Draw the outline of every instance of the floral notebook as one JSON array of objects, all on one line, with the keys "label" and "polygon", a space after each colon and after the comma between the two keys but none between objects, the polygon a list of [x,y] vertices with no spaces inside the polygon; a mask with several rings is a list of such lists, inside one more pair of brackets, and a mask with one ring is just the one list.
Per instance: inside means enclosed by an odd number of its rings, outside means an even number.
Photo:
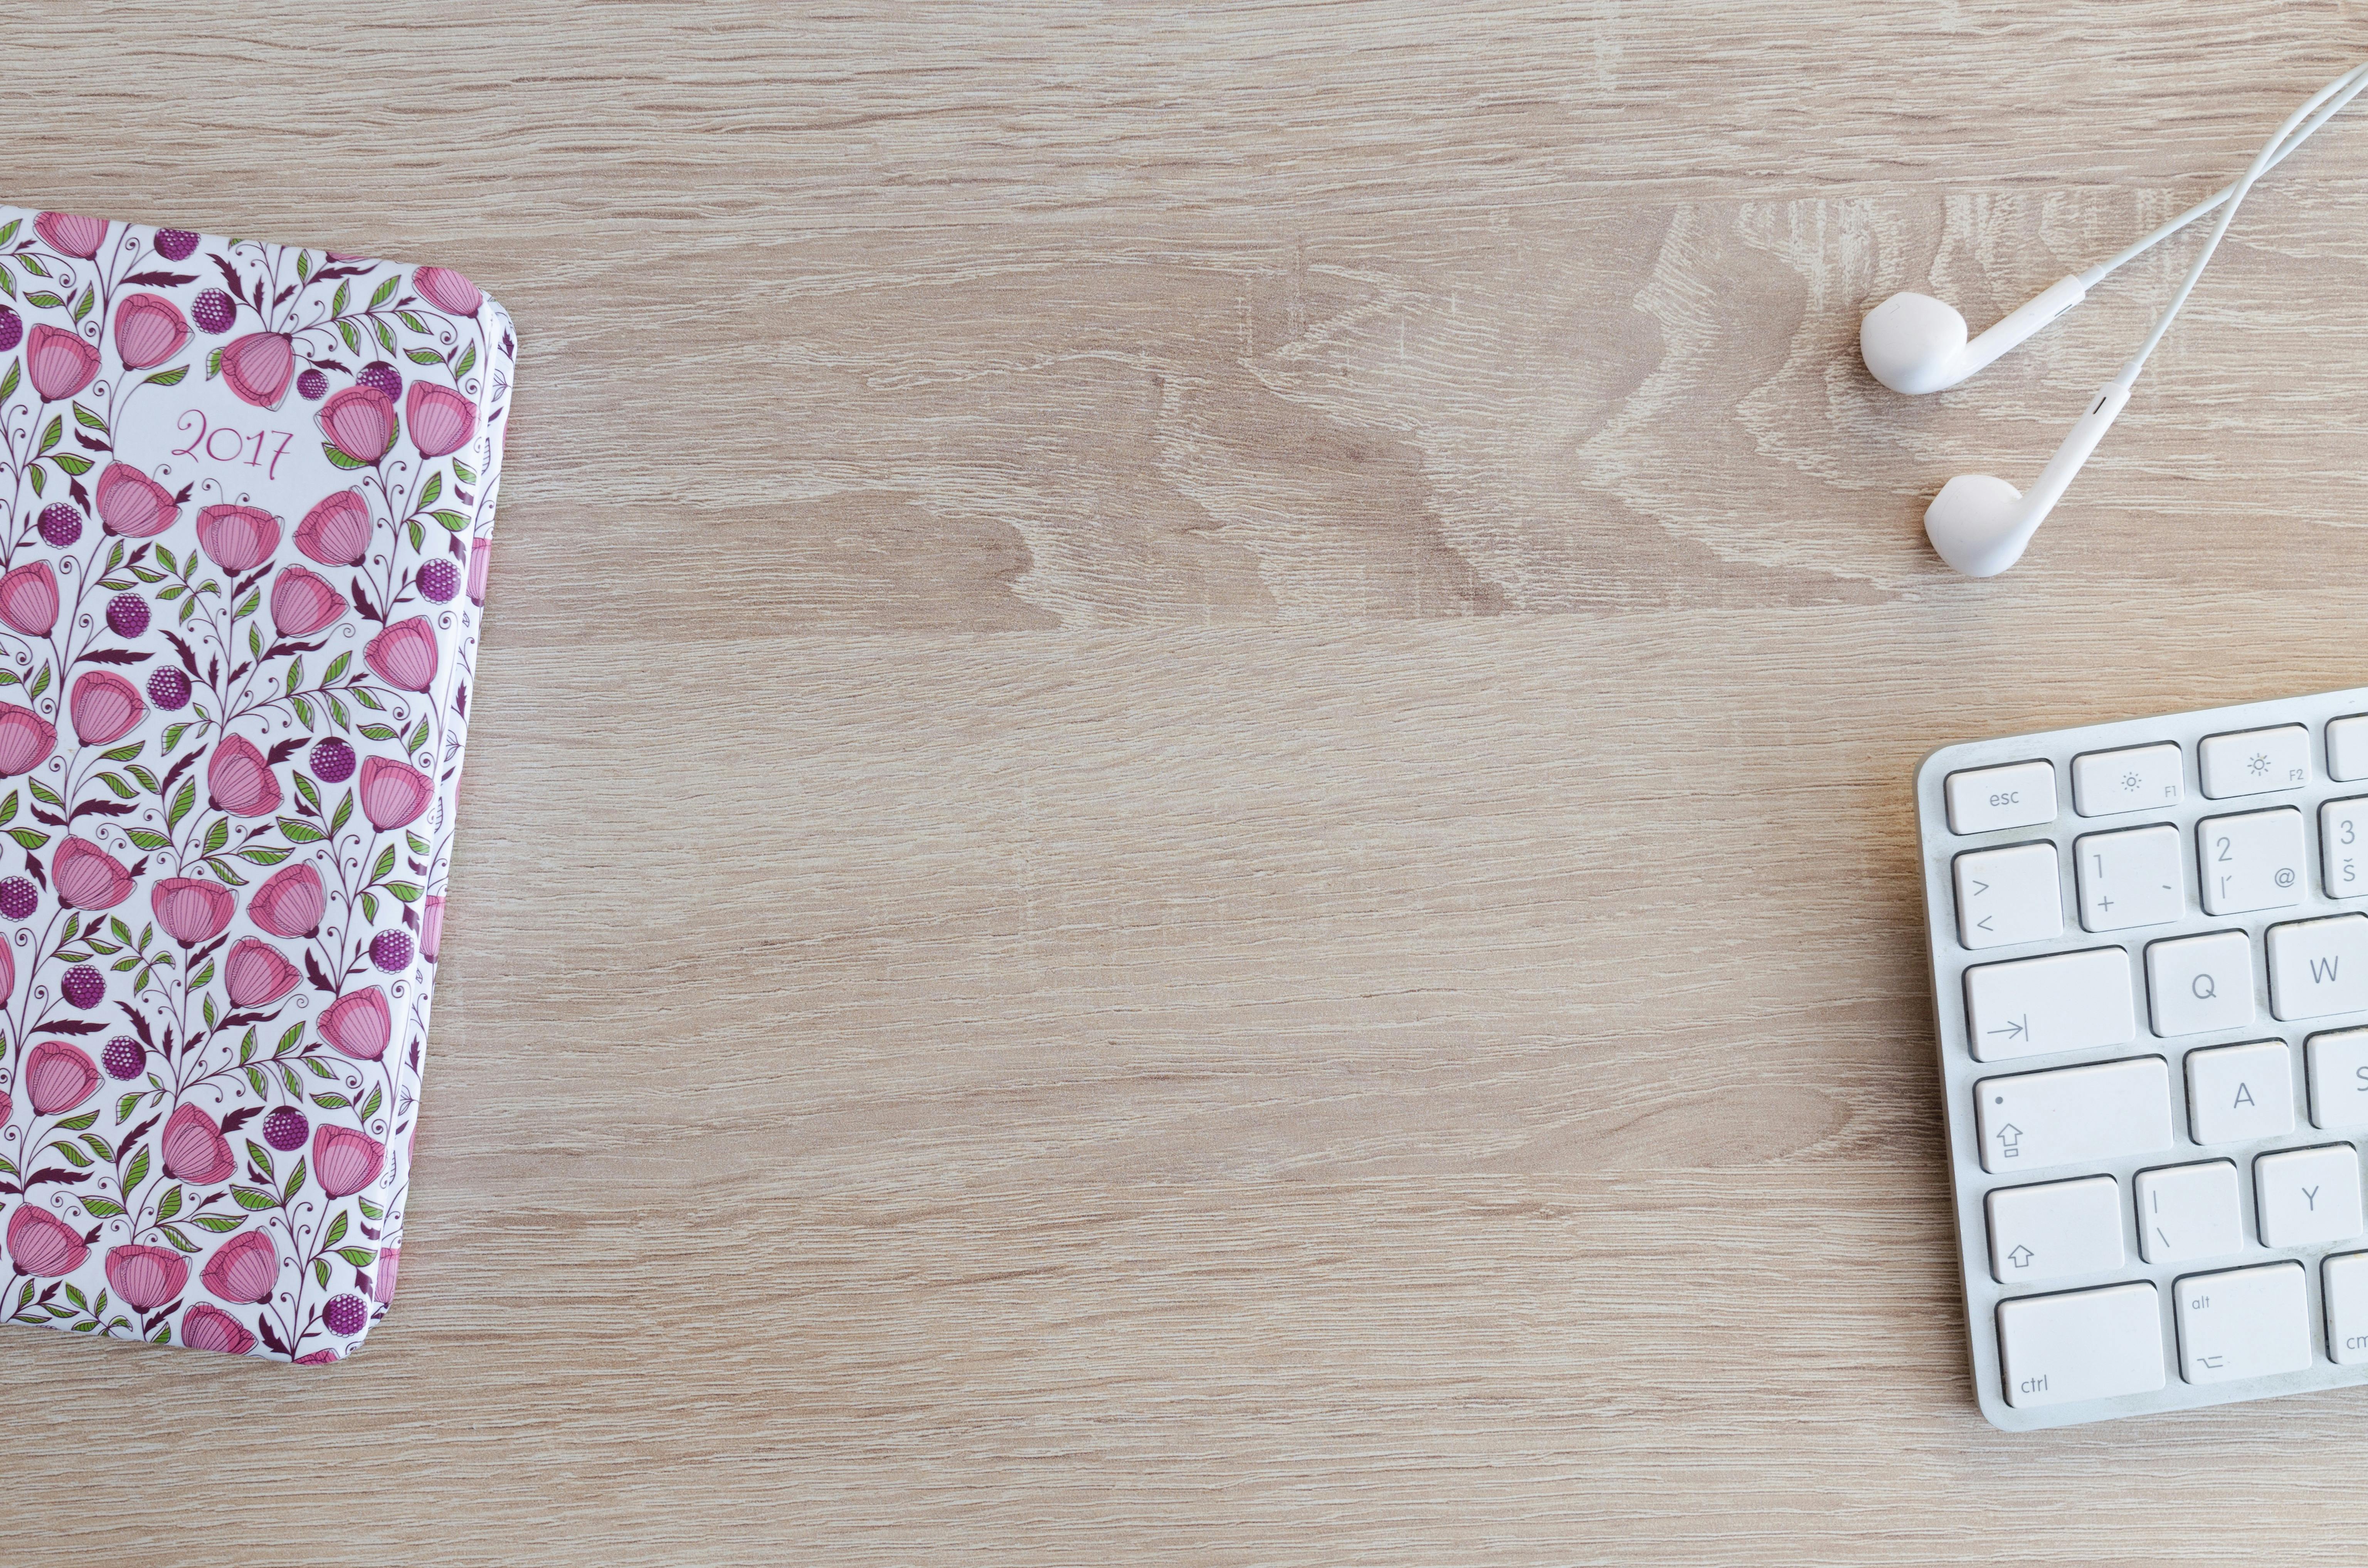
[{"label": "floral notebook", "polygon": [[74,1333],[319,1364],[352,1351],[392,1300],[515,346],[506,313],[453,270],[0,207],[0,1317]]}]

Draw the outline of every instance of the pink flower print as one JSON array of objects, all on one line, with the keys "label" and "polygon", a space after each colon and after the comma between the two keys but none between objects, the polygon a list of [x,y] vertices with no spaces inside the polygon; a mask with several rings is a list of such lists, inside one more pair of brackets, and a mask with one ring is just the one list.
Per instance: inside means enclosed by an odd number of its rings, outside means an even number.
[{"label": "pink flower print", "polygon": [[31,772],[52,755],[55,748],[55,728],[30,710],[19,705],[0,703],[0,777],[13,777]]},{"label": "pink flower print", "polygon": [[108,225],[108,221],[63,212],[41,212],[35,217],[35,232],[51,249],[62,255],[85,259],[94,258],[104,243]]},{"label": "pink flower print", "polygon": [[172,1248],[128,1244],[110,1247],[105,1260],[105,1272],[110,1286],[123,1302],[144,1314],[176,1299],[187,1285],[188,1263]]},{"label": "pink flower print", "polygon": [[341,620],[348,606],[345,596],[323,577],[303,567],[290,565],[282,569],[274,579],[270,600],[273,623],[281,637],[302,638]]},{"label": "pink flower print", "polygon": [[361,763],[359,790],[362,813],[381,832],[407,825],[423,814],[433,795],[433,781],[428,776],[398,760],[372,756]]},{"label": "pink flower print", "polygon": [[238,1323],[236,1319],[206,1302],[192,1305],[183,1315],[180,1325],[181,1343],[188,1347],[240,1356],[247,1354],[256,1343],[256,1335]]},{"label": "pink flower print", "polygon": [[118,352],[128,370],[143,370],[162,363],[176,355],[189,339],[191,328],[178,307],[162,294],[137,294],[121,301],[115,312],[115,331]]},{"label": "pink flower print", "polygon": [[256,926],[274,936],[287,938],[308,937],[316,932],[325,911],[325,888],[318,872],[309,865],[288,865],[264,881],[249,900],[248,914]]},{"label": "pink flower print", "polygon": [[430,894],[423,902],[422,926],[420,941],[420,954],[431,964],[437,961],[445,911],[445,900],[442,894]]},{"label": "pink flower print", "polygon": [[313,1173],[326,1195],[337,1199],[368,1187],[377,1179],[382,1164],[384,1146],[359,1131],[324,1123],[314,1132]]},{"label": "pink flower print", "polygon": [[58,616],[59,599],[56,577],[46,561],[36,560],[16,567],[0,577],[0,620],[25,636],[42,637],[50,634]]},{"label": "pink flower print", "polygon": [[109,909],[121,903],[132,892],[132,879],[128,869],[92,841],[70,835],[62,841],[51,862],[51,878],[62,902],[70,908],[89,911]]},{"label": "pink flower print", "polygon": [[472,604],[482,607],[484,601],[491,540],[479,538],[472,542],[467,578],[467,593]]},{"label": "pink flower print", "polygon": [[222,1245],[202,1268],[200,1278],[207,1290],[227,1302],[251,1304],[268,1301],[277,1287],[281,1262],[272,1239],[259,1231],[250,1230],[242,1232]]},{"label": "pink flower print", "polygon": [[232,504],[220,504],[200,508],[195,522],[199,541],[208,556],[226,573],[241,574],[268,559],[278,547],[280,536],[279,517],[256,507]]},{"label": "pink flower print", "polygon": [[452,269],[430,266],[418,267],[414,274],[413,282],[416,290],[440,310],[454,315],[474,316],[482,306],[483,293],[463,275]]},{"label": "pink flower print", "polygon": [[391,1303],[394,1294],[401,1246],[395,1245],[381,1249],[374,1268],[370,1293],[372,1300],[381,1304]]},{"label": "pink flower print", "polygon": [[6,1229],[6,1245],[15,1269],[22,1274],[43,1278],[64,1276],[80,1267],[87,1255],[87,1246],[80,1233],[46,1210],[27,1203],[19,1205]]},{"label": "pink flower print", "polygon": [[209,879],[178,877],[159,881],[152,893],[152,906],[160,925],[174,940],[187,949],[210,940],[223,932],[235,912],[236,899],[230,890]]},{"label": "pink flower print", "polygon": [[[16,978],[14,960],[7,943],[0,939],[0,1005],[4,1005],[13,997]],[[6,1125],[6,1096],[0,1092],[0,1128]]]},{"label": "pink flower print", "polygon": [[[434,679],[438,659],[437,640],[425,615],[392,624],[365,645],[365,661],[371,669],[394,687],[416,692],[426,692]],[[0,587],[0,598],[5,598],[5,589]]]},{"label": "pink flower print", "polygon": [[136,727],[147,709],[136,687],[120,676],[107,671],[91,671],[76,679],[70,699],[70,711],[76,735],[85,745],[104,746],[111,744]]},{"label": "pink flower print", "polygon": [[249,404],[275,411],[284,401],[297,370],[292,340],[286,335],[263,331],[235,339],[221,350],[220,372],[233,393]]},{"label": "pink flower print", "polygon": [[297,970],[277,949],[258,938],[248,937],[233,945],[222,963],[224,988],[233,1007],[243,1010],[263,1007],[287,995],[300,981]]},{"label": "pink flower print", "polygon": [[150,538],[167,529],[177,520],[178,507],[171,494],[133,465],[113,460],[101,473],[96,484],[96,505],[104,530],[112,535],[136,539]]},{"label": "pink flower print", "polygon": [[321,564],[347,566],[359,565],[366,557],[374,531],[367,503],[358,490],[349,489],[331,495],[313,506],[300,524],[294,539],[301,552]]},{"label": "pink flower print", "polygon": [[41,397],[48,401],[62,401],[78,394],[95,379],[100,367],[100,351],[75,333],[42,324],[32,327],[25,352],[26,373]]},{"label": "pink flower print", "polygon": [[376,464],[392,448],[396,437],[397,417],[393,401],[375,387],[358,384],[330,396],[315,417],[324,435],[337,450],[359,464]]},{"label": "pink flower print", "polygon": [[242,818],[271,815],[282,802],[282,789],[262,753],[245,738],[233,734],[218,744],[207,766],[209,797],[215,808]]},{"label": "pink flower print", "polygon": [[412,441],[425,458],[438,458],[461,449],[476,433],[477,413],[475,403],[454,389],[424,381],[415,381],[406,395],[406,409]]},{"label": "pink flower print", "polygon": [[97,1089],[99,1071],[85,1052],[63,1041],[49,1040],[35,1045],[26,1060],[22,1085],[37,1114],[59,1115],[83,1103]]},{"label": "pink flower print", "polygon": [[384,992],[372,985],[343,997],[323,1012],[316,1027],[324,1040],[338,1051],[359,1061],[378,1061],[383,1054],[391,1039],[391,1008]]},{"label": "pink flower print", "polygon": [[[336,1351],[324,1348],[294,1358],[292,1364],[300,1366],[314,1366],[334,1364],[343,1358]],[[352,1298],[339,1298],[346,1301]]]},{"label": "pink flower print", "polygon": [[164,1173],[174,1178],[207,1186],[230,1176],[236,1165],[230,1145],[212,1118],[199,1106],[181,1106],[167,1121],[159,1141]]}]

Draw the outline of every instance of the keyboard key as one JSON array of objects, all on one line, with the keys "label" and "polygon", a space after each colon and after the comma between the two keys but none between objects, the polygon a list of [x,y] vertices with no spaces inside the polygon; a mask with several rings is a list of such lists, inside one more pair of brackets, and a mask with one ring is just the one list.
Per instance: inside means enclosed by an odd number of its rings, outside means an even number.
[{"label": "keyboard key", "polygon": [[2017,1408],[2033,1408],[2157,1391],[2166,1385],[2158,1295],[2152,1283],[2135,1282],[2102,1289],[2006,1301],[1997,1309],[2001,1369],[2007,1401]]},{"label": "keyboard key", "polygon": [[2207,914],[2218,915],[2299,904],[2305,895],[2303,822],[2300,812],[2290,807],[2203,820],[2197,825],[2203,907]]},{"label": "keyboard key", "polygon": [[2324,883],[2328,898],[2346,899],[2368,896],[2368,796],[2323,803],[2320,812]]},{"label": "keyboard key", "polygon": [[1945,789],[1950,823],[1953,833],[1967,835],[2052,822],[2058,813],[2054,767],[2044,759],[1954,773],[1947,778]]},{"label": "keyboard key", "polygon": [[2209,1145],[2278,1136],[2292,1131],[2294,1121],[2291,1051],[2283,1040],[2271,1040],[2192,1051],[2186,1057],[2192,1131],[2196,1143]]},{"label": "keyboard key", "polygon": [[1995,1190],[1987,1197],[1993,1273],[2001,1283],[2025,1285],[2115,1270],[2126,1263],[2118,1182],[2109,1175],[2071,1181]]},{"label": "keyboard key", "polygon": [[2330,721],[2325,728],[2329,778],[2339,781],[2353,781],[2368,778],[2368,715],[2355,715]]},{"label": "keyboard key", "polygon": [[2023,1171],[2083,1161],[2102,1161],[2169,1148],[2173,1141],[2169,1071],[2162,1057],[2147,1057],[1984,1080],[1975,1085],[1984,1169],[1993,1173]]},{"label": "keyboard key", "polygon": [[2057,851],[2053,843],[2043,842],[1958,855],[1953,865],[1962,946],[1980,949],[2059,937],[2064,929]]},{"label": "keyboard key", "polygon": [[2093,817],[2175,805],[2183,799],[2181,748],[2174,743],[2087,755],[2076,758],[2072,766],[2076,811],[2082,816]]},{"label": "keyboard key", "polygon": [[2155,1034],[2167,1038],[2247,1027],[2255,1016],[2251,941],[2243,931],[2231,931],[2154,942],[2146,949],[2150,1015]]},{"label": "keyboard key", "polygon": [[2328,1258],[2323,1267],[2329,1358],[2343,1366],[2368,1362],[2368,1253],[2355,1253]]},{"label": "keyboard key", "polygon": [[2178,829],[2168,824],[2084,836],[2075,843],[2076,877],[2083,926],[2093,933],[2175,922],[2185,913],[2182,838]]},{"label": "keyboard key", "polygon": [[2361,1233],[2363,1228],[2361,1176],[2357,1153],[2350,1143],[2341,1143],[2262,1155],[2254,1164],[2261,1244],[2275,1248],[2309,1245],[2346,1240]]},{"label": "keyboard key", "polygon": [[1970,1046],[1975,1060],[1992,1061],[2125,1044],[2136,1036],[2135,1004],[2128,952],[2122,948],[2107,948],[1974,967],[1965,971]]},{"label": "keyboard key", "polygon": [[2147,1264],[2202,1261],[2237,1254],[2245,1245],[2237,1168],[2231,1161],[2214,1162],[2141,1172],[2135,1179],[2141,1253]]},{"label": "keyboard key", "polygon": [[2299,788],[2309,781],[2309,732],[2304,725],[2294,724],[2206,737],[2197,747],[2202,792],[2208,798],[2220,799]]},{"label": "keyboard key", "polygon": [[2191,1384],[2218,1383],[2305,1369],[2312,1364],[2305,1271],[2299,1263],[2286,1262],[2181,1278],[2174,1285],[2182,1375]]},{"label": "keyboard key", "polygon": [[2349,1130],[2368,1128],[2368,1028],[2314,1035],[2306,1041],[2306,1064],[2313,1124],[2323,1130]]},{"label": "keyboard key", "polygon": [[2368,915],[2351,914],[2269,926],[2266,936],[2272,1015],[2283,1021],[2368,1010]]}]

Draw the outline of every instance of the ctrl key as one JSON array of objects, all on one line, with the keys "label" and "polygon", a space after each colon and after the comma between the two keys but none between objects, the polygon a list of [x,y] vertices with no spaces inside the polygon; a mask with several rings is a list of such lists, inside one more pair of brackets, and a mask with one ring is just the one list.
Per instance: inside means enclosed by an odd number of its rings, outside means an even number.
[{"label": "ctrl key", "polygon": [[2006,1399],[2017,1409],[2027,1409],[2160,1391],[2167,1381],[2157,1291],[2152,1283],[2135,1282],[2102,1289],[2008,1301],[1997,1309]]}]

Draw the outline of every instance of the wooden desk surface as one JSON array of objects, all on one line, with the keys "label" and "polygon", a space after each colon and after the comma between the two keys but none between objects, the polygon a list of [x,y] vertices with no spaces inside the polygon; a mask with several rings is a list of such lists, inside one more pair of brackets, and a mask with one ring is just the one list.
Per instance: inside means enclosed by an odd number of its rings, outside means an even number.
[{"label": "wooden desk surface", "polygon": [[1861,312],[1896,288],[1933,290],[1982,323],[2228,178],[2290,107],[2359,51],[2359,4],[1270,5],[398,3],[347,12],[219,1],[9,6],[8,199],[451,263],[515,311],[520,387],[398,1311],[357,1360],[323,1374],[3,1332],[8,1560],[266,1564],[2186,1562],[2357,1561],[2368,1403],[2357,1392],[2009,1438],[1974,1409],[1950,1243],[1907,778],[1941,742],[2362,681],[2368,125],[2342,122],[2262,189],[2104,449],[2014,575],[1970,584],[1930,557],[1917,518],[1942,478],[1986,467],[2026,483],[2192,255],[2175,242],[1975,384],[1918,402],[1874,387],[1853,353]]}]

